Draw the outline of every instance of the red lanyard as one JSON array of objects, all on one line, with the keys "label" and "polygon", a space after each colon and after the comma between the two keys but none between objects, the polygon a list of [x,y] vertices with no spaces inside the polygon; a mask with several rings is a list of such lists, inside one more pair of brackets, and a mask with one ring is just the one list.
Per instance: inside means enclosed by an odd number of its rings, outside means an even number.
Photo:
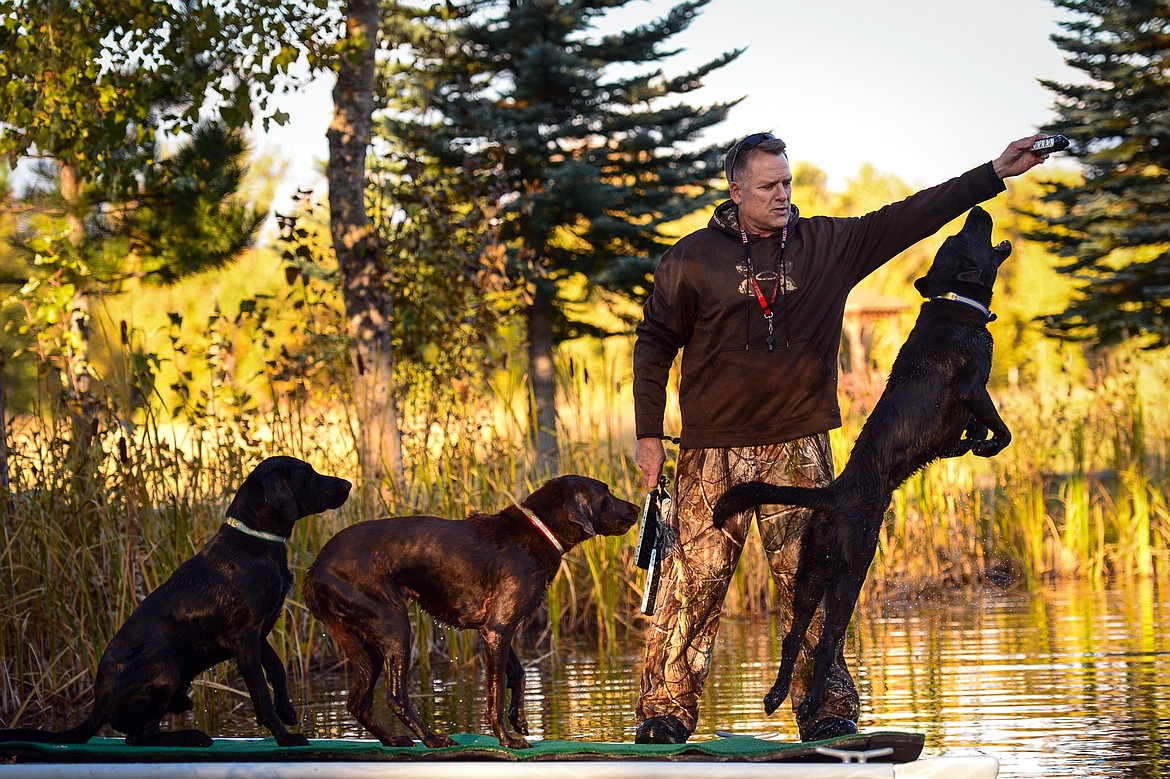
[{"label": "red lanyard", "polygon": [[774,351],[773,320],[773,312],[771,307],[780,291],[784,272],[783,255],[787,240],[787,227],[782,228],[780,253],[774,287],[770,298],[766,298],[758,283],[754,270],[746,231],[741,226],[741,234],[747,265],[749,279],[766,321],[768,330],[767,343],[769,352]]}]

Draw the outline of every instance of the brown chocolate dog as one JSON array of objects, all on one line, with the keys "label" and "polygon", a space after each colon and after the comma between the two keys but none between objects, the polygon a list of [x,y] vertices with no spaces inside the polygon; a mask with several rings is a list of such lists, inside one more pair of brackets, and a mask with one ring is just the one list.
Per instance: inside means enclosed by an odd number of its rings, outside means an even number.
[{"label": "brown chocolate dog", "polygon": [[451,746],[456,742],[431,730],[422,722],[406,694],[412,642],[407,600],[413,600],[442,623],[479,632],[485,646],[486,720],[502,744],[514,749],[529,747],[527,740],[507,733],[503,717],[506,689],[512,693],[507,717],[518,734],[529,733],[523,707],[523,669],[511,643],[515,631],[540,603],[567,550],[593,535],[623,535],[641,514],[637,505],[614,497],[605,483],[582,476],[569,475],[551,479],[522,502],[491,515],[475,514],[463,521],[421,516],[373,520],[346,527],[325,544],[303,582],[304,599],[312,613],[323,622],[352,665],[353,680],[346,707],[363,726],[387,746],[412,746],[412,739],[391,733],[373,714],[374,688],[384,665],[387,670],[387,702],[390,708],[427,747]]},{"label": "brown chocolate dog", "polygon": [[992,318],[989,308],[998,268],[1011,252],[1010,242],[991,245],[992,218],[978,206],[971,211],[960,233],[946,239],[928,273],[914,285],[928,299],[893,365],[886,388],[858,436],[846,468],[827,487],[805,488],[750,482],[730,488],[714,506],[714,524],[719,527],[729,517],[762,504],[796,505],[815,509],[803,533],[796,576],[793,622],[784,640],[777,679],[763,701],[770,715],[787,696],[797,654],[818,604],[824,603],[824,625],[814,652],[814,673],[808,697],[801,705],[800,717],[811,717],[821,708],[830,667],[842,646],[853,611],[877,547],[882,522],[894,490],[919,469],[936,460],[970,453],[990,458],[1006,447],[1012,438],[985,387],[992,367],[993,342],[986,325]]},{"label": "brown chocolate dog", "polygon": [[280,746],[307,746],[308,739],[285,728],[298,720],[288,694],[284,664],[266,639],[279,615],[292,580],[285,543],[298,519],[342,506],[352,486],[345,479],[319,474],[307,463],[292,457],[266,458],[244,481],[226,512],[228,519],[204,547],[143,600],[113,637],[100,660],[95,680],[93,707],[86,721],[62,733],[25,728],[0,731],[0,741],[27,741],[45,743],[85,743],[106,723],[126,735],[127,744],[154,746],[209,746],[213,740],[199,730],[160,731],[162,717],[192,709],[188,689],[195,676],[226,660],[235,658],[249,691],[258,722],[270,729]]}]

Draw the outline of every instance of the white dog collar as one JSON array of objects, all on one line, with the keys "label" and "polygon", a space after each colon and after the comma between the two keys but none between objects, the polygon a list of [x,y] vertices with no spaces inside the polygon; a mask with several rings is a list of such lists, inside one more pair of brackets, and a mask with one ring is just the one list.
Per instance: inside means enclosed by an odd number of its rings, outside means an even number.
[{"label": "white dog collar", "polygon": [[535,527],[550,541],[560,554],[564,554],[565,550],[562,544],[552,532],[539,518],[532,510],[525,506],[519,505],[518,507]]},{"label": "white dog collar", "polygon": [[953,292],[949,292],[944,294],[933,297],[932,300],[948,300],[961,303],[977,309],[986,317],[988,322],[996,320],[996,315],[992,313],[988,307],[973,299],[959,295]]},{"label": "white dog collar", "polygon": [[283,544],[287,542],[286,538],[278,535],[256,530],[251,528],[234,518],[227,518],[224,523],[230,527],[253,537],[260,539]]}]

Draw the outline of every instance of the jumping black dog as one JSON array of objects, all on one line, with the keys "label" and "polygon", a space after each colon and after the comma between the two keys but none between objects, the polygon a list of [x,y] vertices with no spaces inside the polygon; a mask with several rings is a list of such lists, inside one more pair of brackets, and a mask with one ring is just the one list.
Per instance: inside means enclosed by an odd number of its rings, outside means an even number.
[{"label": "jumping black dog", "polygon": [[1011,253],[1010,242],[991,245],[992,219],[978,206],[970,212],[961,231],[944,242],[927,274],[914,283],[926,299],[915,326],[894,361],[886,388],[858,436],[849,461],[838,477],[824,488],[806,488],[750,482],[732,487],[716,503],[713,514],[716,527],[733,515],[763,504],[797,505],[815,510],[804,531],[796,575],[793,622],[783,642],[781,662],[775,683],[764,698],[766,713],[772,714],[788,694],[796,657],[818,604],[824,601],[824,625],[813,655],[813,682],[798,714],[812,717],[822,704],[831,663],[840,650],[861,589],[877,548],[880,526],[895,489],[919,469],[940,458],[956,457],[971,452],[982,457],[993,457],[1010,443],[1011,435],[985,388],[992,365],[993,340],[985,325],[994,318],[989,308],[998,268]]},{"label": "jumping black dog", "polygon": [[288,694],[285,668],[266,638],[277,620],[293,578],[289,569],[286,541],[298,519],[342,506],[352,486],[345,479],[319,474],[307,463],[289,456],[267,458],[246,478],[226,511],[228,519],[205,546],[143,600],[114,636],[101,657],[95,679],[92,710],[84,722],[62,733],[28,728],[0,730],[0,741],[25,741],[45,743],[85,743],[106,723],[125,735],[128,744],[156,746],[209,746],[213,739],[197,729],[161,732],[159,723],[167,713],[178,714],[193,708],[188,692],[193,677],[224,661],[235,657],[249,692],[258,722],[268,728],[281,746],[307,746],[308,739],[285,728],[298,720]]},{"label": "jumping black dog", "polygon": [[528,748],[528,741],[507,732],[504,721],[505,692],[512,692],[507,717],[518,734],[529,733],[523,707],[523,669],[511,642],[516,630],[541,602],[566,550],[595,535],[624,535],[640,516],[639,506],[613,496],[606,484],[586,476],[564,475],[548,481],[517,506],[510,506],[494,514],[475,514],[462,521],[426,516],[375,519],[346,527],[326,543],[306,575],[302,588],[309,610],[324,623],[349,660],[354,678],[346,706],[361,724],[387,746],[411,746],[411,738],[392,733],[374,716],[374,689],[384,666],[387,671],[386,699],[391,710],[429,747],[452,746],[452,738],[432,731],[418,716],[408,697],[407,686],[412,641],[407,600],[412,600],[446,625],[479,631],[486,651],[484,664],[487,687],[485,719],[502,744],[515,749]]}]

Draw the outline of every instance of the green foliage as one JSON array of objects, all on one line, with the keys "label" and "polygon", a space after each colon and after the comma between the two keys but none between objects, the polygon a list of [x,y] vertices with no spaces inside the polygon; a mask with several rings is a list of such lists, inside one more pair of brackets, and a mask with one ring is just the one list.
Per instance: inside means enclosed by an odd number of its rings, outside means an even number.
[{"label": "green foliage", "polygon": [[219,124],[205,124],[197,127],[191,138],[172,156],[145,169],[140,194],[124,208],[129,212],[124,225],[111,225],[111,236],[124,234],[130,251],[138,261],[134,275],[154,284],[170,284],[187,275],[227,264],[251,244],[261,224],[265,204],[247,205],[239,197],[246,173],[245,161],[248,150],[241,133],[228,131]]},{"label": "green foliage", "polygon": [[1085,72],[1085,84],[1043,83],[1057,94],[1057,118],[1045,130],[1066,134],[1073,142],[1072,151],[1084,166],[1083,183],[1053,182],[1044,200],[1057,205],[1059,210],[1035,236],[1054,245],[1066,262],[1060,270],[1078,281],[1079,295],[1062,314],[1048,317],[1047,324],[1054,333],[1111,343],[1137,337],[1146,347],[1170,346],[1170,120],[1166,108],[1170,103],[1170,3],[1165,0],[1124,0],[1116,3],[1097,0],[1054,0],[1055,5],[1075,13],[1076,19],[1061,23],[1068,34],[1053,37],[1071,65]]},{"label": "green foliage", "polygon": [[516,311],[518,296],[504,275],[503,252],[492,225],[496,212],[492,195],[496,183],[482,173],[486,166],[470,157],[465,168],[447,169],[403,150],[385,154],[370,165],[377,184],[377,225],[385,244],[390,274],[389,289],[395,313],[393,325],[397,356],[446,377],[479,375],[489,366],[484,353],[495,337],[502,318]]},{"label": "green foliage", "polygon": [[[491,394],[489,382],[513,338],[507,321],[518,305],[518,292],[506,284],[502,267],[504,252],[491,237],[485,182],[473,180],[467,172],[441,170],[403,152],[387,152],[371,162],[372,183],[369,192],[380,241],[384,275],[380,276],[392,314],[387,323],[394,344],[396,399],[406,447],[425,447],[436,424],[450,436],[483,423],[469,400]],[[290,282],[319,287],[331,310],[336,310],[338,327],[333,358],[342,363],[348,361],[337,261],[328,238],[328,226],[321,207],[304,192],[290,215],[277,216],[281,229],[278,245]]]},{"label": "green foliage", "polygon": [[[230,260],[251,241],[260,217],[230,199],[241,183],[243,146],[239,137],[214,124],[194,125],[199,117],[213,113],[238,128],[253,118],[253,98],[263,107],[267,95],[280,86],[296,51],[306,50],[305,23],[315,12],[313,4],[185,0],[160,4],[150,0],[100,4],[62,0],[32,3],[18,0],[0,11],[0,158],[10,164],[28,155],[42,160],[41,173],[18,206],[25,212],[22,233],[14,236],[28,261],[28,281],[9,300],[24,306],[24,318],[7,323],[22,331],[43,330],[55,340],[37,339],[39,364],[59,370],[80,422],[90,415],[88,392],[95,371],[89,363],[89,295],[115,290],[129,277],[168,283],[183,275]],[[168,158],[159,131],[193,131],[189,144]],[[288,46],[278,38],[289,32]]]},{"label": "green foliage", "polygon": [[11,192],[9,171],[0,164],[0,302],[0,353],[5,383],[5,401],[10,408],[26,408],[31,401],[34,390],[33,375],[24,367],[13,370],[9,359],[13,353],[27,347],[33,341],[30,335],[16,336],[15,332],[20,328],[19,322],[24,319],[24,309],[20,302],[12,299],[11,293],[27,282],[30,270],[26,259],[10,243],[17,231],[19,222]]},{"label": "green foliage", "polygon": [[83,179],[100,179],[122,195],[136,189],[135,173],[154,147],[156,131],[189,131],[210,112],[235,129],[246,126],[256,117],[282,124],[288,117],[268,108],[269,96],[296,86],[289,69],[302,53],[314,58],[325,46],[331,13],[325,0],[169,0],[121,0],[115,3],[67,0],[12,0],[0,13],[0,90],[0,158],[12,163],[26,155],[48,156],[77,168]]}]

